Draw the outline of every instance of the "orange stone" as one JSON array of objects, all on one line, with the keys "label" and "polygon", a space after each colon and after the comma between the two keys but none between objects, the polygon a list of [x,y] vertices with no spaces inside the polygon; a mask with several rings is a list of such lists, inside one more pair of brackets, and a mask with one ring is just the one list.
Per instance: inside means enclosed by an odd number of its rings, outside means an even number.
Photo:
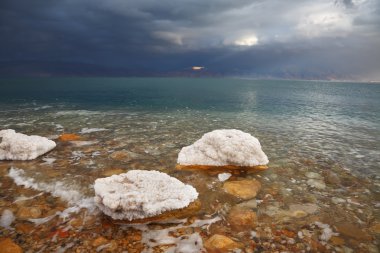
[{"label": "orange stone", "polygon": [[97,238],[92,242],[92,246],[94,247],[97,247],[108,243],[108,240],[105,238],[101,236]]},{"label": "orange stone", "polygon": [[249,209],[245,208],[234,208],[229,212],[228,216],[228,220],[232,228],[232,229],[240,231],[243,230],[252,229],[252,228],[256,227],[257,222],[257,218],[256,213]]},{"label": "orange stone", "polygon": [[336,236],[332,236],[330,240],[332,243],[332,244],[337,245],[343,245],[345,244],[345,240],[343,238]]},{"label": "orange stone", "polygon": [[11,239],[7,238],[3,239],[0,239],[0,253],[22,253],[23,251],[21,247],[14,243]]},{"label": "orange stone", "polygon": [[58,139],[63,142],[73,141],[81,139],[81,137],[75,134],[64,134],[60,135]]},{"label": "orange stone", "polygon": [[207,240],[204,244],[204,246],[207,250],[207,252],[212,253],[219,253],[228,252],[234,249],[237,249],[242,247],[242,245],[223,235],[215,234]]},{"label": "orange stone", "polygon": [[226,192],[236,197],[243,199],[251,199],[255,197],[261,188],[261,183],[258,181],[254,179],[243,179],[245,180],[235,181],[228,181],[224,183],[223,188]]}]

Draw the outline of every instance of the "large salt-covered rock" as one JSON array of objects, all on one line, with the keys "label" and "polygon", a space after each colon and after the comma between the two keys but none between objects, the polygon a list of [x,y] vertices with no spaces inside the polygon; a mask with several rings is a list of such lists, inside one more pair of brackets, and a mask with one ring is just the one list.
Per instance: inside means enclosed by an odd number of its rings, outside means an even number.
[{"label": "large salt-covered rock", "polygon": [[182,148],[178,156],[177,164],[184,166],[198,165],[203,166],[232,166],[251,167],[265,165],[269,162],[267,157],[261,148],[260,141],[248,133],[233,129],[223,129],[221,130],[217,130],[204,134],[201,139],[198,140],[192,145]]},{"label": "large salt-covered rock", "polygon": [[130,220],[128,221],[143,219],[156,216],[168,211],[180,209],[187,207],[198,198],[198,194],[196,189],[189,185],[183,183],[177,179],[161,172],[155,171],[132,170],[125,173],[95,180],[94,188],[95,190],[95,202],[104,213],[114,219],[121,220]]},{"label": "large salt-covered rock", "polygon": [[33,135],[29,136],[24,134],[18,133],[11,129],[5,130],[0,130],[0,160],[31,160],[37,158],[37,157],[46,153],[56,147],[56,143],[55,142],[44,137]]}]

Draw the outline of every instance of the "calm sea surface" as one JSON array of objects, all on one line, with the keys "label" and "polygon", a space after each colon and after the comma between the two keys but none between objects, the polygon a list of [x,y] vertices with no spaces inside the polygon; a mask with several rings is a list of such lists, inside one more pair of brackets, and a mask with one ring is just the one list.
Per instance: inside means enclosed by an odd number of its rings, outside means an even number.
[{"label": "calm sea surface", "polygon": [[380,166],[380,85],[361,83],[350,83],[314,81],[272,81],[225,79],[146,78],[47,78],[45,79],[0,79],[0,128],[13,128],[22,132],[49,135],[57,134],[56,124],[64,127],[57,130],[68,132],[77,132],[84,128],[108,128],[110,132],[103,132],[101,136],[114,138],[119,134],[127,134],[129,138],[146,138],[151,148],[158,148],[165,135],[165,142],[175,142],[177,148],[192,143],[204,133],[219,128],[236,128],[250,133],[259,138],[272,164],[281,163],[301,159],[314,159],[320,162],[336,163],[362,176],[378,175]]},{"label": "calm sea surface", "polygon": [[[235,240],[245,252],[377,252],[380,239],[380,175],[380,84],[295,81],[269,81],[234,79],[138,78],[44,78],[40,79],[0,79],[0,129],[10,128],[23,133],[46,136],[57,141],[57,148],[33,161],[0,161],[0,238],[9,238],[28,252],[175,252],[193,253],[206,252],[203,246],[214,234],[222,234]],[[165,172],[196,188],[199,193],[200,210],[187,219],[140,225],[121,224],[106,217],[95,207],[93,184],[97,178],[125,172],[132,169],[155,170]],[[261,172],[227,171],[233,174],[229,180],[246,190],[245,180],[258,180],[262,188],[247,200],[226,192],[224,184],[214,172],[176,170],[175,166],[180,149],[193,143],[205,133],[214,129],[240,129],[257,137],[270,160],[269,169]],[[80,140],[67,142],[57,139],[63,132],[79,135]]]}]

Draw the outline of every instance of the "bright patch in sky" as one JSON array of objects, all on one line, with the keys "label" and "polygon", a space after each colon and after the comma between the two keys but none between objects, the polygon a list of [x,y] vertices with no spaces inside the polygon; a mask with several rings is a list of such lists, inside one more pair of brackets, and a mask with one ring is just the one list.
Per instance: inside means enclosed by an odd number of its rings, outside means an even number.
[{"label": "bright patch in sky", "polygon": [[248,36],[250,37],[245,37],[237,40],[233,43],[236,45],[241,46],[253,46],[258,44],[258,38],[255,36]]}]

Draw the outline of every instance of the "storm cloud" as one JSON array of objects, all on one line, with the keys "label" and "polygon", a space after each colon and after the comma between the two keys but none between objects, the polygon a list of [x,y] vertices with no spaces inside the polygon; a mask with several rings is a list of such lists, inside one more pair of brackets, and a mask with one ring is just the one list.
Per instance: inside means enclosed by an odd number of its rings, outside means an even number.
[{"label": "storm cloud", "polygon": [[207,1],[191,0],[176,1],[168,0],[155,1],[151,0],[32,0],[3,0],[0,4],[0,60],[3,66],[32,62],[34,64],[47,63],[61,67],[64,63],[82,66],[101,66],[106,68],[127,70],[131,73],[141,71],[164,73],[183,71],[195,65],[205,66],[207,71],[229,75],[268,77],[321,78],[380,79],[380,0],[344,0],[340,1],[314,0],[211,0]]}]

